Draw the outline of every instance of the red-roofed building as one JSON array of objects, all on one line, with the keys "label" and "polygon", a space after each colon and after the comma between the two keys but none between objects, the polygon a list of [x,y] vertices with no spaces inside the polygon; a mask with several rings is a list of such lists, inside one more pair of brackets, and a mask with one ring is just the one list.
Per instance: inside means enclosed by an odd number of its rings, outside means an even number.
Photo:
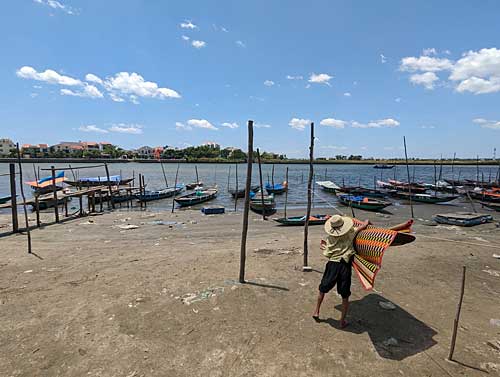
[{"label": "red-roofed building", "polygon": [[22,155],[26,158],[43,157],[48,157],[49,155],[50,149],[48,145],[46,144],[23,144],[21,151]]}]

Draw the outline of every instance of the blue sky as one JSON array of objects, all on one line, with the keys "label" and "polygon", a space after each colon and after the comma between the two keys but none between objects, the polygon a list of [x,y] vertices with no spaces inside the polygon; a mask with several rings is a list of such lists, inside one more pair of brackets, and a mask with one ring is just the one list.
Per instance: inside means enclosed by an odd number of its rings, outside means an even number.
[{"label": "blue sky", "polygon": [[301,158],[307,155],[308,131],[301,129],[311,121],[315,121],[317,140],[316,155],[359,154],[366,156],[402,157],[402,138],[406,135],[410,156],[438,158],[441,153],[446,156],[492,156],[493,148],[500,147],[500,4],[496,1],[421,1],[417,2],[385,1],[224,1],[220,0],[178,1],[19,0],[3,2],[0,17],[0,78],[3,89],[0,93],[0,137],[9,137],[21,143],[53,143],[72,140],[108,141],[129,148],[145,145],[196,145],[213,140],[224,146],[244,147],[246,140],[246,120],[256,121],[255,144],[261,148]]}]

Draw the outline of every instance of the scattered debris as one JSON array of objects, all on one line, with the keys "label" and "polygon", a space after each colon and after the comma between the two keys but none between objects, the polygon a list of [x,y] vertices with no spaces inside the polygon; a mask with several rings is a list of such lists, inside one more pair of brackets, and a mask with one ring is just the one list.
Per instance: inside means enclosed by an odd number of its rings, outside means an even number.
[{"label": "scattered debris", "polygon": [[126,230],[136,229],[140,227],[138,225],[128,224],[126,225],[122,225],[118,226],[119,229]]},{"label": "scattered debris", "polygon": [[93,220],[91,219],[89,219],[86,221],[78,224],[81,225],[93,225],[95,224]]},{"label": "scattered debris", "polygon": [[481,363],[480,366],[482,369],[489,370],[493,370],[495,371],[500,370],[500,364],[492,363],[493,362],[488,362],[486,363]]},{"label": "scattered debris", "polygon": [[197,314],[199,311],[193,308],[194,309],[192,309],[195,314]]},{"label": "scattered debris", "polygon": [[489,269],[487,270],[481,270],[484,272],[496,277],[500,277],[500,271],[498,271]]},{"label": "scattered debris", "polygon": [[500,328],[500,319],[490,319],[490,325],[495,326],[499,326]]},{"label": "scattered debris", "polygon": [[302,253],[302,249],[297,247],[286,248],[279,248],[275,249],[269,248],[260,248],[254,249],[254,252],[259,254],[266,255],[289,255],[300,254]]},{"label": "scattered debris", "polygon": [[492,257],[498,259],[500,259],[500,255],[496,254],[493,254]]},{"label": "scattered debris", "polygon": [[213,288],[209,288],[205,290],[200,292],[190,293],[183,295],[181,298],[183,304],[189,305],[195,302],[205,300],[211,297],[214,297],[223,293],[224,291],[224,287],[215,287]]},{"label": "scattered debris", "polygon": [[148,224],[153,225],[176,225],[179,224],[175,221],[167,221],[159,220],[155,220],[153,221],[148,223]]},{"label": "scattered debris", "polygon": [[382,342],[383,345],[387,347],[395,347],[399,346],[399,342],[395,338],[391,337]]},{"label": "scattered debris", "polygon": [[31,273],[34,271],[32,270],[27,270],[22,273]]},{"label": "scattered debris", "polygon": [[379,306],[384,309],[387,310],[392,310],[396,309],[396,304],[395,306],[392,302],[386,301],[379,301]]}]

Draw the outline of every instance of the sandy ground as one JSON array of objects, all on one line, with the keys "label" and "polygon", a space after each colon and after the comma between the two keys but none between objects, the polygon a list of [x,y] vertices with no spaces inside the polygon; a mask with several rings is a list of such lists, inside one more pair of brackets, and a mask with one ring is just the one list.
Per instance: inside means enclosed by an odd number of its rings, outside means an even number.
[{"label": "sandy ground", "polygon": [[[493,223],[469,229],[431,225],[426,221],[418,221],[414,228],[418,240],[408,246],[389,248],[373,292],[364,291],[353,273],[352,301],[348,328],[339,330],[339,297],[333,292],[326,297],[321,314],[322,323],[314,323],[311,315],[325,262],[319,250],[322,226],[310,229],[310,262],[313,272],[302,272],[302,228],[282,227],[271,221],[264,222],[255,214],[251,215],[247,254],[247,284],[238,284],[241,213],[230,212],[225,215],[205,216],[198,211],[190,210],[176,213],[141,211],[119,211],[45,227],[32,232],[34,255],[27,255],[24,234],[0,237],[0,376],[405,376],[500,376],[500,260],[492,256],[500,253],[500,229]],[[455,356],[459,363],[446,362],[459,292],[462,265],[467,266],[467,280]],[[378,225],[395,224],[406,218],[407,209],[399,207],[388,217],[359,212],[358,217],[369,218]],[[397,305],[395,310],[381,309],[379,301],[389,301]],[[137,229],[119,229],[126,224],[139,225]],[[426,215],[423,207],[418,207],[417,217]],[[1,215],[0,224],[7,224],[8,216]]]}]

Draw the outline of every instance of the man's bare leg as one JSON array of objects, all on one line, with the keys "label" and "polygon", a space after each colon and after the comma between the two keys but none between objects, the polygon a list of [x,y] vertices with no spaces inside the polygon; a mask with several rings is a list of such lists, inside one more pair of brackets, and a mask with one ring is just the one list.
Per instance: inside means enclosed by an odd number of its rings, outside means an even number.
[{"label": "man's bare leg", "polygon": [[349,305],[349,298],[343,298],[342,301],[342,307],[340,323],[342,329],[348,325],[348,323],[345,319],[348,311]]},{"label": "man's bare leg", "polygon": [[319,319],[320,308],[324,298],[325,294],[321,292],[319,292],[318,295],[316,308],[313,314],[313,318],[315,319]]}]

